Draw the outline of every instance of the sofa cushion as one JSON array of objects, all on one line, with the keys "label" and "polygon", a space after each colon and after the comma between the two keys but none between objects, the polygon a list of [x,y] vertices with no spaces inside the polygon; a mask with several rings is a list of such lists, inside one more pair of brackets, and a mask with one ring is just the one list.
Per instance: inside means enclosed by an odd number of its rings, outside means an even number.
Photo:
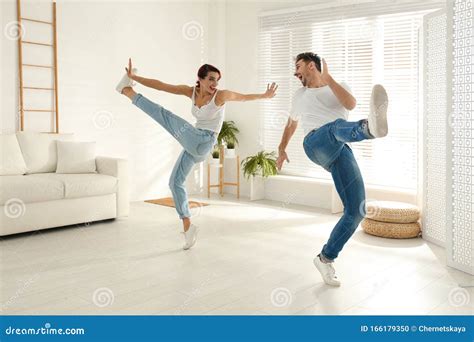
[{"label": "sofa cushion", "polygon": [[55,172],[57,164],[57,155],[56,140],[67,140],[69,141],[73,139],[73,134],[58,134],[48,133],[26,132],[17,132],[16,134],[26,165],[28,174],[50,172]]},{"label": "sofa cushion", "polygon": [[118,179],[111,176],[100,174],[69,174],[47,173],[31,175],[31,177],[46,179],[62,182],[64,184],[65,194],[64,198],[71,198],[86,197],[110,194],[117,192]]},{"label": "sofa cushion", "polygon": [[4,134],[0,136],[0,176],[7,175],[21,175],[26,173],[26,166],[17,138],[15,134]]},{"label": "sofa cushion", "polygon": [[63,199],[64,197],[64,183],[60,180],[52,178],[42,177],[35,177],[32,175],[12,175],[8,176],[0,176],[0,204],[4,206],[7,202],[11,203],[19,201],[26,203],[47,201]]},{"label": "sofa cushion", "polygon": [[57,141],[57,147],[58,159],[56,173],[72,174],[85,173],[96,173],[96,147],[95,142],[79,142]]}]

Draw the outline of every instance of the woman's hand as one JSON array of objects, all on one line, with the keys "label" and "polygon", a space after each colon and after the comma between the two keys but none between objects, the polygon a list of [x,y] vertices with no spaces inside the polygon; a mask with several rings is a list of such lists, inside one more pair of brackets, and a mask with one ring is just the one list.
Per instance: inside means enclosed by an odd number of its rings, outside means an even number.
[{"label": "woman's hand", "polygon": [[128,76],[130,79],[134,80],[136,75],[135,75],[133,71],[131,58],[129,58],[129,64],[127,69],[127,67],[125,68]]},{"label": "woman's hand", "polygon": [[274,82],[270,85],[271,84],[267,84],[267,88],[266,92],[265,92],[263,97],[266,98],[273,98],[276,94],[276,90],[278,89],[278,85]]}]

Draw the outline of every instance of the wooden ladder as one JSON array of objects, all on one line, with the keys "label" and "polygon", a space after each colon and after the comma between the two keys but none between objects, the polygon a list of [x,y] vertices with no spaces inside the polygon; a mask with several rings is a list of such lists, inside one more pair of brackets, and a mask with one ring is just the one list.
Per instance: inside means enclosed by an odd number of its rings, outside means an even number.
[{"label": "wooden ladder", "polygon": [[[52,1],[52,22],[22,17],[21,12],[21,5],[20,0],[17,0],[17,6],[18,36],[19,86],[20,131],[24,131],[24,116],[25,112],[48,112],[55,113],[55,130],[52,132],[44,132],[47,133],[59,133],[59,119],[58,96],[58,79],[57,75],[58,71],[57,62],[57,39],[56,16],[56,2]],[[42,87],[24,86],[23,81],[23,67],[32,68],[43,68],[52,69],[54,81],[54,88]],[[37,23],[45,25],[51,25],[53,32],[53,43],[51,44],[23,40],[23,21]],[[23,44],[28,44],[41,46],[45,48],[53,48],[53,65],[25,64],[23,62]],[[46,109],[24,108],[24,91],[25,89],[29,90],[50,91],[54,92],[54,108]]]}]

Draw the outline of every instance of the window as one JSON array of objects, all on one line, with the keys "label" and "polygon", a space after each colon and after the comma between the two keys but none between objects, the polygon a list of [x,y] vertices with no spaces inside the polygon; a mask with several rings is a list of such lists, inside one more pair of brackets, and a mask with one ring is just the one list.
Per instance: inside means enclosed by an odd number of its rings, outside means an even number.
[{"label": "window", "polygon": [[[415,190],[417,185],[419,88],[418,73],[419,54],[418,33],[426,8],[422,8],[414,11],[384,15],[380,13],[376,15],[332,20],[322,21],[324,11],[305,12],[301,14],[272,15],[260,17],[259,38],[259,79],[262,86],[271,80],[280,84],[277,98],[261,103],[261,126],[265,150],[277,150],[286,121],[293,93],[302,85],[294,76],[294,58],[299,52],[311,51],[317,53],[326,59],[329,71],[337,81],[344,81],[349,84],[357,101],[357,107],[349,114],[349,121],[356,121],[368,116],[371,87],[378,82],[384,85],[389,96],[389,135],[382,139],[369,140],[351,144],[362,172],[366,184]],[[284,166],[282,173],[292,175],[329,179],[330,174],[308,160],[302,148],[303,130],[299,127],[287,149],[290,162]]]}]

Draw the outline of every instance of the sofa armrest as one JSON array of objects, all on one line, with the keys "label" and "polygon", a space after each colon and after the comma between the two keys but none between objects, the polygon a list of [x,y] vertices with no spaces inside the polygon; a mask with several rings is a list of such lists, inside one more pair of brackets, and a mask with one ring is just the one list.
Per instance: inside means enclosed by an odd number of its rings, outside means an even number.
[{"label": "sofa armrest", "polygon": [[117,198],[117,217],[128,216],[129,214],[130,201],[129,196],[129,177],[128,162],[126,159],[107,157],[101,156],[97,156],[96,161],[97,173],[103,174],[115,177],[118,179]]}]

